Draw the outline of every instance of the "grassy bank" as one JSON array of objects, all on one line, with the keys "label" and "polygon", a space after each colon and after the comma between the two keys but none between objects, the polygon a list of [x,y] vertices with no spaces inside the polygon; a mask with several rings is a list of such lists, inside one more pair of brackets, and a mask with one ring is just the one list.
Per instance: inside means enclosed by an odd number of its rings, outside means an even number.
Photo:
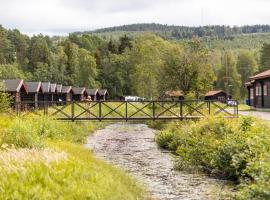
[{"label": "grassy bank", "polygon": [[123,172],[95,158],[90,151],[79,145],[85,142],[86,136],[103,125],[98,123],[84,122],[71,123],[67,122],[60,122],[44,117],[36,117],[30,116],[24,119],[5,116],[0,116],[0,199],[86,199],[117,200],[121,199],[134,200],[144,199],[144,190],[130,177]]},{"label": "grassy bank", "polygon": [[195,168],[205,172],[225,179],[232,180],[237,184],[236,192],[232,198],[235,199],[270,199],[270,186],[269,182],[270,176],[270,129],[269,125],[261,121],[248,117],[230,120],[221,118],[210,118],[195,122],[176,122],[168,124],[158,135],[156,140],[160,147],[172,150],[178,157],[179,161],[177,165],[178,169],[189,169]]}]

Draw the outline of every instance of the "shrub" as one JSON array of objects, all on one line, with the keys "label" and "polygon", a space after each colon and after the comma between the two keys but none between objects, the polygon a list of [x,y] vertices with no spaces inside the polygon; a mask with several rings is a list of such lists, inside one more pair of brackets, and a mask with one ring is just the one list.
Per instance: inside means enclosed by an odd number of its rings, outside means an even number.
[{"label": "shrub", "polygon": [[175,123],[171,123],[157,135],[157,141],[160,146],[175,151],[179,158],[178,164],[180,168],[191,166],[196,166],[209,173],[219,175],[220,177],[233,180],[240,184],[235,199],[269,199],[270,195],[270,186],[269,182],[270,178],[270,128],[268,124],[250,117],[245,117],[232,120],[220,118],[210,118],[201,120],[197,122],[192,122],[179,124]]}]

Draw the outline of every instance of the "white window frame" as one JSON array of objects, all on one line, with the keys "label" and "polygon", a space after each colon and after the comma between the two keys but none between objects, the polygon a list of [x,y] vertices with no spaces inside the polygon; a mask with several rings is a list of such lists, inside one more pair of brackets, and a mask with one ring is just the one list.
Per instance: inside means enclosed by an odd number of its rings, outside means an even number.
[{"label": "white window frame", "polygon": [[260,92],[261,94],[260,88],[261,90],[261,87],[257,85],[256,88],[256,96],[261,96],[261,95]]},{"label": "white window frame", "polygon": [[263,92],[264,94],[262,95],[267,96],[268,96],[268,86],[269,85],[265,84],[263,86]]},{"label": "white window frame", "polygon": [[254,99],[254,88],[250,88],[250,99]]}]

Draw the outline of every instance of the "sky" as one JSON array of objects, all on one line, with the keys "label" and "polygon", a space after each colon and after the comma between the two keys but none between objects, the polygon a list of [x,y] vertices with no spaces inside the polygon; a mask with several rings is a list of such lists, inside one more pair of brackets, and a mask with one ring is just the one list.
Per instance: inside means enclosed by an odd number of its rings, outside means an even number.
[{"label": "sky", "polygon": [[0,0],[0,24],[6,28],[12,29],[17,28],[22,32],[29,35],[37,34],[41,33],[51,35],[66,35],[71,32],[80,31],[87,31],[102,28],[127,24],[140,23],[158,23],[172,25],[199,26],[208,25],[228,25],[235,26],[261,24],[270,24],[270,0]]}]

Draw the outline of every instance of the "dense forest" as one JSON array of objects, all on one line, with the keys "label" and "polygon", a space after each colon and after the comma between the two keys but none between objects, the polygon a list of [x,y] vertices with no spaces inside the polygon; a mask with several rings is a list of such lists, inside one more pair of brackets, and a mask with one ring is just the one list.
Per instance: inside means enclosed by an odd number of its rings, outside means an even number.
[{"label": "dense forest", "polygon": [[85,33],[102,33],[119,32],[117,31],[124,32],[154,32],[167,39],[190,39],[195,36],[200,37],[209,37],[224,38],[228,38],[234,35],[244,34],[259,33],[270,33],[270,26],[268,25],[236,26],[233,27],[217,25],[209,26],[191,27],[185,26],[165,25],[153,23],[143,23],[141,24],[135,24],[119,26],[100,29],[92,31],[82,32]]},{"label": "dense forest", "polygon": [[[22,78],[35,81],[48,81],[76,86],[84,86],[90,88],[108,88],[111,98],[117,98],[121,95],[138,95],[151,99],[158,98],[162,92],[168,90],[179,89],[187,96],[202,98],[209,89],[223,89],[229,91],[236,99],[243,99],[246,95],[244,84],[248,77],[259,71],[270,68],[269,62],[270,50],[270,36],[261,34],[233,35],[239,33],[257,33],[268,32],[269,26],[264,25],[227,28],[226,34],[235,36],[225,38],[224,31],[221,26],[208,27],[212,30],[215,37],[208,39],[194,32],[202,27],[186,28],[192,34],[183,40],[169,40],[150,30],[157,29],[171,30],[173,26],[166,26],[154,24],[147,29],[151,32],[142,32],[134,36],[123,34],[118,37],[106,38],[99,32],[121,30],[117,28],[99,30],[94,33],[72,33],[67,37],[49,37],[41,34],[30,37],[21,33],[17,30],[8,30],[0,26],[0,79],[17,78]],[[224,37],[219,39],[218,29],[222,29],[221,33]],[[146,30],[147,26],[142,25],[141,29]],[[134,30],[140,28],[134,25]],[[129,26],[123,26],[123,30]]]}]

